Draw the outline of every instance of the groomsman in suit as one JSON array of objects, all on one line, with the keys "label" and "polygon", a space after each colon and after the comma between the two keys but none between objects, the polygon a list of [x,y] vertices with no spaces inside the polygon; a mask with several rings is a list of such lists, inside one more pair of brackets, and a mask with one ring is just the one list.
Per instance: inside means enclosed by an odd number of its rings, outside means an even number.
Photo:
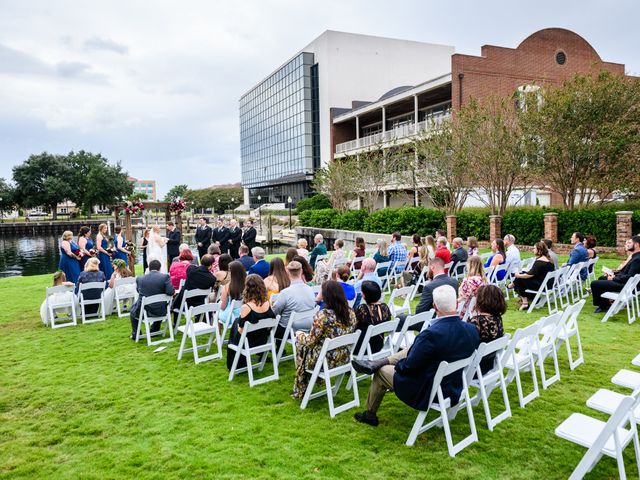
[{"label": "groomsman in suit", "polygon": [[179,248],[181,241],[181,234],[179,230],[177,230],[173,222],[169,221],[167,224],[167,248],[168,262],[169,266],[172,263],[173,259],[179,256]]},{"label": "groomsman in suit", "polygon": [[251,250],[256,246],[256,238],[257,232],[253,225],[252,220],[248,220],[244,222],[245,229],[242,236],[242,242],[248,247],[249,251],[249,255],[252,256]]},{"label": "groomsman in suit", "polygon": [[242,237],[242,230],[238,227],[236,219],[230,219],[229,238],[228,242],[229,246],[229,253],[234,260],[239,258],[239,248],[241,243]]},{"label": "groomsman in suit", "polygon": [[206,217],[201,217],[198,221],[198,225],[196,229],[195,235],[195,239],[197,243],[199,258],[201,259],[207,254],[208,248],[211,243],[212,233],[212,229],[207,223]]},{"label": "groomsman in suit", "polygon": [[229,246],[228,242],[229,236],[229,230],[224,224],[223,219],[219,218],[217,221],[217,225],[214,229],[212,235],[212,239],[213,243],[217,242],[220,248],[221,254],[229,253]]}]

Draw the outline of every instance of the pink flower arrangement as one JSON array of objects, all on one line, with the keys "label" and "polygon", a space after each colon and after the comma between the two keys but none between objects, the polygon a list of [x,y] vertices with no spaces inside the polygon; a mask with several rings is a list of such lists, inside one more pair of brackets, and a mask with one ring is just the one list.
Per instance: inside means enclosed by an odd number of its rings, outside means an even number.
[{"label": "pink flower arrangement", "polygon": [[172,200],[170,204],[169,205],[169,209],[170,211],[175,213],[179,213],[183,212],[186,208],[186,202],[182,199],[179,198]]},{"label": "pink flower arrangement", "polygon": [[142,212],[145,208],[143,203],[138,199],[139,200],[133,201],[128,201],[126,202],[126,206],[124,208],[125,213],[131,214],[134,215],[141,214]]}]

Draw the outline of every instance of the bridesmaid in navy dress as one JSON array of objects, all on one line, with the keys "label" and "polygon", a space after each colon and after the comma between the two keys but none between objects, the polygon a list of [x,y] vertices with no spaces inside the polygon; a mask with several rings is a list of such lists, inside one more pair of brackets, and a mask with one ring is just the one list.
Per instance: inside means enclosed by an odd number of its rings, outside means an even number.
[{"label": "bridesmaid in navy dress", "polygon": [[109,243],[107,239],[107,225],[103,223],[98,226],[98,233],[96,237],[96,245],[98,252],[98,258],[100,261],[99,269],[104,273],[106,279],[110,279],[113,272],[113,269],[111,261],[111,256],[107,250]]},{"label": "bridesmaid in navy dress", "polygon": [[122,226],[115,226],[114,247],[115,249],[114,258],[122,259],[125,263],[126,266],[128,266],[128,257],[130,252],[125,248],[126,242],[124,235]]},{"label": "bridesmaid in navy dress", "polygon": [[65,274],[67,281],[76,283],[79,277],[81,271],[80,266],[80,257],[78,254],[80,250],[77,244],[72,241],[73,233],[70,231],[65,231],[62,236],[62,240],[60,246],[60,254],[59,269],[63,271]]},{"label": "bridesmaid in navy dress", "polygon": [[86,226],[81,226],[78,236],[78,244],[79,248],[84,254],[80,261],[81,270],[84,271],[85,264],[90,257],[90,250],[94,249],[95,246],[93,241],[91,238],[91,231],[90,227]]}]

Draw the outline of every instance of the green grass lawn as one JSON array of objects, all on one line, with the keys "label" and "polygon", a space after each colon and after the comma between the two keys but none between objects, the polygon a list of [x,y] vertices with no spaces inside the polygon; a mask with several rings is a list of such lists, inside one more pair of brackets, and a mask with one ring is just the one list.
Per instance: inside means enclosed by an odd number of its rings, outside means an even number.
[{"label": "green grass lawn", "polygon": [[[304,412],[290,396],[294,373],[291,361],[282,366],[280,380],[250,388],[245,373],[228,383],[224,359],[195,366],[190,355],[177,362],[178,341],[162,352],[128,340],[129,320],[110,317],[106,322],[51,331],[41,324],[38,309],[50,276],[0,279],[0,478],[326,478],[495,478],[536,479],[567,478],[586,450],[554,436],[554,429],[574,411],[607,418],[585,407],[585,400],[600,387],[630,393],[611,384],[610,379],[620,368],[628,368],[640,345],[640,326],[627,324],[624,312],[604,325],[589,303],[579,321],[586,363],[570,372],[564,349],[560,353],[561,379],[525,408],[518,407],[515,384],[509,387],[513,417],[499,424],[493,432],[488,431],[481,406],[475,409],[479,440],[452,459],[448,456],[443,432],[437,428],[420,436],[414,448],[403,445],[417,413],[389,393],[379,412],[381,423],[376,429],[353,421],[353,409],[330,419],[326,399],[313,400]],[[529,324],[546,314],[546,309],[530,315],[516,311],[514,303],[505,317],[507,332]],[[615,460],[604,458],[588,478],[618,478]],[[464,414],[453,422],[454,438],[460,438],[466,431]],[[632,448],[626,453],[627,472],[636,478]],[[360,397],[363,405],[369,382],[360,382]],[[499,395],[492,395],[496,414],[499,410]],[[601,263],[614,268],[620,260],[612,259]]]}]

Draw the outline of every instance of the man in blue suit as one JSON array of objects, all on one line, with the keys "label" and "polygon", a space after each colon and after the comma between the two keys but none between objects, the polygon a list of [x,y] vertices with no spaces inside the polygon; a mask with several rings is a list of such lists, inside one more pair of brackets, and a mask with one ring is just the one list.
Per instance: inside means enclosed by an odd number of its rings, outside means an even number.
[{"label": "man in blue suit", "polygon": [[[412,346],[386,358],[376,361],[352,360],[353,368],[360,373],[375,374],[368,393],[366,411],[355,414],[355,420],[374,426],[378,425],[377,411],[387,390],[394,391],[399,399],[411,407],[421,411],[427,410],[434,379],[437,369],[442,361],[452,362],[470,357],[479,345],[479,334],[475,326],[461,321],[456,312],[457,298],[454,288],[444,284],[433,291],[433,301],[437,316],[431,325],[417,336]],[[462,372],[456,372],[442,380],[441,387],[445,398],[450,398],[452,404],[457,404],[462,390]]]},{"label": "man in blue suit", "polygon": [[[584,240],[585,238],[583,234],[579,232],[574,232],[570,240],[574,247],[570,254],[569,259],[567,263],[569,266],[580,263],[585,262],[589,260],[588,252],[584,244]],[[583,282],[586,280],[588,273],[588,268],[583,268],[580,272],[580,276]]]},{"label": "man in blue suit", "polygon": [[265,250],[261,247],[254,247],[252,250],[252,255],[255,261],[255,263],[248,269],[247,274],[256,274],[260,275],[263,279],[269,276],[270,264],[264,259],[265,255]]}]

